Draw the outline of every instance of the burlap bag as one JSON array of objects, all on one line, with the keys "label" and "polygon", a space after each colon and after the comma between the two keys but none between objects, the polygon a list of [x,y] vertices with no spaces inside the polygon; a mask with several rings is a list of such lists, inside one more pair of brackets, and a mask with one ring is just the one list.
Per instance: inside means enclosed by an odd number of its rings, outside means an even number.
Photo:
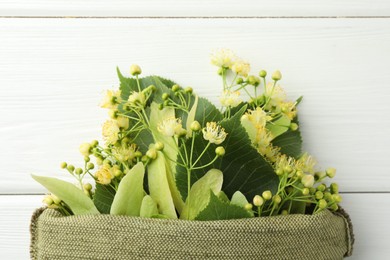
[{"label": "burlap bag", "polygon": [[347,214],[342,210],[336,213],[327,211],[314,215],[295,215],[216,221],[192,221],[153,219],[134,217],[106,215],[93,215],[64,217],[55,210],[47,209],[38,209],[32,217],[31,230],[31,259],[38,259],[209,259],[341,259],[345,256],[351,255],[353,240],[352,226]]}]

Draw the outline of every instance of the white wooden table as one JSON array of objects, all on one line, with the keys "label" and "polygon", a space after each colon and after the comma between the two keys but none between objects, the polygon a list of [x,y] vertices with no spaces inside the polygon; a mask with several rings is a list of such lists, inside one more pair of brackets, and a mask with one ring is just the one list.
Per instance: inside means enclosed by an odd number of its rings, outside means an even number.
[{"label": "white wooden table", "polygon": [[300,117],[305,149],[315,156],[322,167],[333,166],[339,170],[336,180],[340,185],[344,200],[342,204],[351,215],[355,229],[356,241],[353,259],[390,259],[390,202],[390,71],[390,2],[386,0],[341,0],[319,1],[314,0],[236,1],[175,0],[159,1],[135,1],[41,0],[32,2],[25,0],[10,1],[0,0],[0,245],[1,259],[29,259],[29,221],[32,211],[41,205],[42,195],[45,191],[30,178],[31,172],[69,179],[59,168],[59,162],[64,161],[82,164],[78,151],[79,144],[100,137],[100,127],[107,114],[98,106],[103,90],[117,86],[116,65],[126,73],[131,63],[141,64],[144,74],[156,74],[171,78],[183,85],[189,85],[216,103],[220,89],[219,79],[209,61],[209,52],[216,48],[227,47],[236,51],[238,55],[250,61],[255,71],[280,69],[283,74],[283,85],[292,99],[304,94],[304,100],[300,107]]}]

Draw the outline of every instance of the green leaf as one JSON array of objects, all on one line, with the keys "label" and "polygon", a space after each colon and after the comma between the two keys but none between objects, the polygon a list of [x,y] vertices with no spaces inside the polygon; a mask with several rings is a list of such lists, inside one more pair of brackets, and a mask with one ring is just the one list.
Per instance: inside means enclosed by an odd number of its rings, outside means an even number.
[{"label": "green leaf", "polygon": [[[225,148],[226,152],[224,156],[218,159],[210,166],[199,170],[193,170],[191,174],[191,183],[193,183],[205,174],[210,168],[220,169],[223,173],[223,190],[230,198],[238,189],[248,198],[252,198],[256,195],[261,193],[266,190],[270,190],[276,192],[279,180],[272,167],[252,146],[248,136],[245,130],[241,124],[240,119],[246,108],[244,106],[239,113],[238,111],[234,116],[227,120],[222,121],[220,124],[228,134],[225,140],[221,145]],[[183,199],[187,198],[187,171],[183,166],[177,165],[176,182]],[[196,135],[193,153],[193,158],[198,158],[206,147],[207,141],[203,139],[202,134]],[[215,151],[216,145],[212,144],[200,159],[197,166],[206,165],[215,157]],[[186,143],[187,150],[191,150],[191,138]],[[181,147],[181,152],[184,152],[184,147]],[[179,157],[178,159],[179,163],[183,163]]]},{"label": "green leaf", "polygon": [[249,203],[245,196],[239,191],[236,191],[233,195],[230,204],[235,205],[242,207],[244,207]]},{"label": "green leaf", "polygon": [[109,214],[114,197],[116,193],[115,189],[112,187],[108,185],[103,185],[99,183],[96,183],[96,187],[93,198],[93,201],[97,209],[98,209],[100,213],[105,214]]},{"label": "green leaf", "polygon": [[52,193],[65,202],[70,208],[75,215],[95,214],[99,214],[99,212],[90,198],[84,194],[84,192],[71,183],[54,178],[32,175],[32,178],[38,182],[42,185]]},{"label": "green leaf", "polygon": [[150,195],[157,204],[159,209],[159,213],[163,214],[170,218],[175,219],[177,218],[176,212],[168,182],[166,168],[165,160],[164,156],[162,152],[158,152],[157,158],[150,162],[147,167],[148,171],[148,184]]},{"label": "green leaf", "polygon": [[283,113],[280,117],[273,121],[267,123],[266,128],[271,132],[273,137],[275,138],[288,131],[291,123],[291,120],[285,115]]},{"label": "green leaf", "polygon": [[290,130],[279,136],[272,141],[272,144],[281,148],[280,152],[289,156],[293,157],[297,159],[302,155],[302,140],[301,135],[299,130],[294,131]]},{"label": "green leaf", "polygon": [[188,114],[186,122],[187,136],[187,137],[191,137],[192,135],[191,124],[195,121],[195,117],[198,106],[198,100],[199,100],[198,96],[195,96],[194,104],[193,104],[191,109]]},{"label": "green leaf", "polygon": [[206,207],[209,202],[210,197],[210,193],[219,193],[221,190],[223,179],[222,172],[216,169],[210,169],[205,175],[192,185],[190,192],[190,196],[187,199],[184,207],[181,214],[180,219],[193,220],[199,213],[201,211]]},{"label": "green leaf", "polygon": [[230,203],[230,201],[226,194],[222,191],[220,191],[217,195],[218,198],[222,201],[228,203]]},{"label": "green leaf", "polygon": [[223,119],[223,115],[221,113],[211,102],[204,98],[200,97],[198,99],[198,103],[194,119],[198,121],[202,126],[205,126],[207,122],[218,122],[222,120]]},{"label": "green leaf", "polygon": [[248,218],[252,216],[248,211],[241,207],[236,205],[227,203],[222,201],[212,192],[210,192],[210,200],[206,208],[202,211],[196,216],[195,220],[200,220],[204,221],[211,220],[222,220],[233,219]]},{"label": "green leaf", "polygon": [[143,217],[150,218],[155,215],[158,215],[158,210],[156,202],[155,202],[151,196],[147,195],[143,198],[140,211],[140,217]]},{"label": "green leaf", "polygon": [[144,197],[143,182],[145,170],[142,162],[138,162],[123,178],[119,184],[118,189],[113,201],[111,208],[110,214],[119,215],[140,216],[140,210],[143,198]]}]

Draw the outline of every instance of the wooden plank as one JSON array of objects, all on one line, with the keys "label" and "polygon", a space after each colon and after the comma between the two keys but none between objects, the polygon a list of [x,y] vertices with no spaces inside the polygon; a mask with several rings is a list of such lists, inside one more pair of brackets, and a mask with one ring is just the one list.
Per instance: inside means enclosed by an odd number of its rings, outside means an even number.
[{"label": "wooden plank", "polygon": [[367,1],[363,0],[345,0],[343,1],[331,0],[325,2],[320,0],[300,0],[296,1],[282,0],[269,1],[261,0],[252,0],[236,1],[232,0],[218,1],[194,0],[185,1],[175,0],[168,0],[163,2],[156,0],[134,0],[130,1],[122,0],[105,1],[73,0],[68,1],[64,0],[40,0],[32,2],[27,0],[2,0],[0,3],[0,16],[43,16],[47,17],[64,16],[70,17],[81,16],[106,17],[208,17],[278,17],[282,16],[287,17],[339,16],[390,16],[390,1],[382,0]]},{"label": "wooden plank", "polygon": [[[353,222],[356,239],[353,256],[349,259],[355,260],[364,259],[387,259],[390,255],[390,249],[387,245],[390,238],[390,226],[388,222],[390,215],[389,207],[385,207],[390,199],[390,194],[343,194],[343,205],[350,215]],[[0,250],[6,259],[29,259],[29,223],[31,215],[34,209],[40,206],[41,196],[27,196],[16,195],[12,196],[0,196]]]},{"label": "wooden plank", "polygon": [[390,179],[386,158],[390,158],[388,131],[390,124],[390,89],[385,82],[390,82],[390,75],[387,70],[390,58],[390,19],[253,19],[189,19],[142,19],[136,20],[100,19],[52,19],[2,19],[0,29],[0,142],[1,174],[8,177],[0,181],[0,193],[21,193],[44,192],[42,188],[33,182],[28,174],[33,173],[65,177],[58,165],[62,160],[81,165],[82,159],[78,153],[78,147],[83,142],[99,138],[101,125],[107,113],[98,107],[103,90],[118,85],[115,69],[117,65],[126,75],[130,64],[137,63],[141,65],[145,74],[158,74],[175,80],[185,86],[191,85],[200,94],[217,103],[221,89],[220,79],[215,74],[215,68],[209,64],[209,54],[212,49],[227,46],[234,50],[242,57],[252,62],[253,74],[263,68],[272,71],[279,68],[283,73],[282,84],[291,98],[305,97],[300,108],[300,116],[305,148],[317,158],[322,169],[331,166],[338,168],[336,180],[344,191],[390,191]]}]

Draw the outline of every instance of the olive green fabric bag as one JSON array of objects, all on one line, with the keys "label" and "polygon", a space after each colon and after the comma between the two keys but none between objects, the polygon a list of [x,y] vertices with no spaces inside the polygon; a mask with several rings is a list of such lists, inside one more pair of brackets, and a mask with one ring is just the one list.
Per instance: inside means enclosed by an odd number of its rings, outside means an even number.
[{"label": "olive green fabric bag", "polygon": [[347,214],[342,209],[335,213],[324,211],[315,215],[293,215],[216,221],[196,221],[153,219],[136,217],[105,215],[63,216],[53,209],[38,209],[33,215],[31,225],[31,259],[38,259],[209,259],[341,259],[345,256],[351,255],[354,241],[351,222]]}]

